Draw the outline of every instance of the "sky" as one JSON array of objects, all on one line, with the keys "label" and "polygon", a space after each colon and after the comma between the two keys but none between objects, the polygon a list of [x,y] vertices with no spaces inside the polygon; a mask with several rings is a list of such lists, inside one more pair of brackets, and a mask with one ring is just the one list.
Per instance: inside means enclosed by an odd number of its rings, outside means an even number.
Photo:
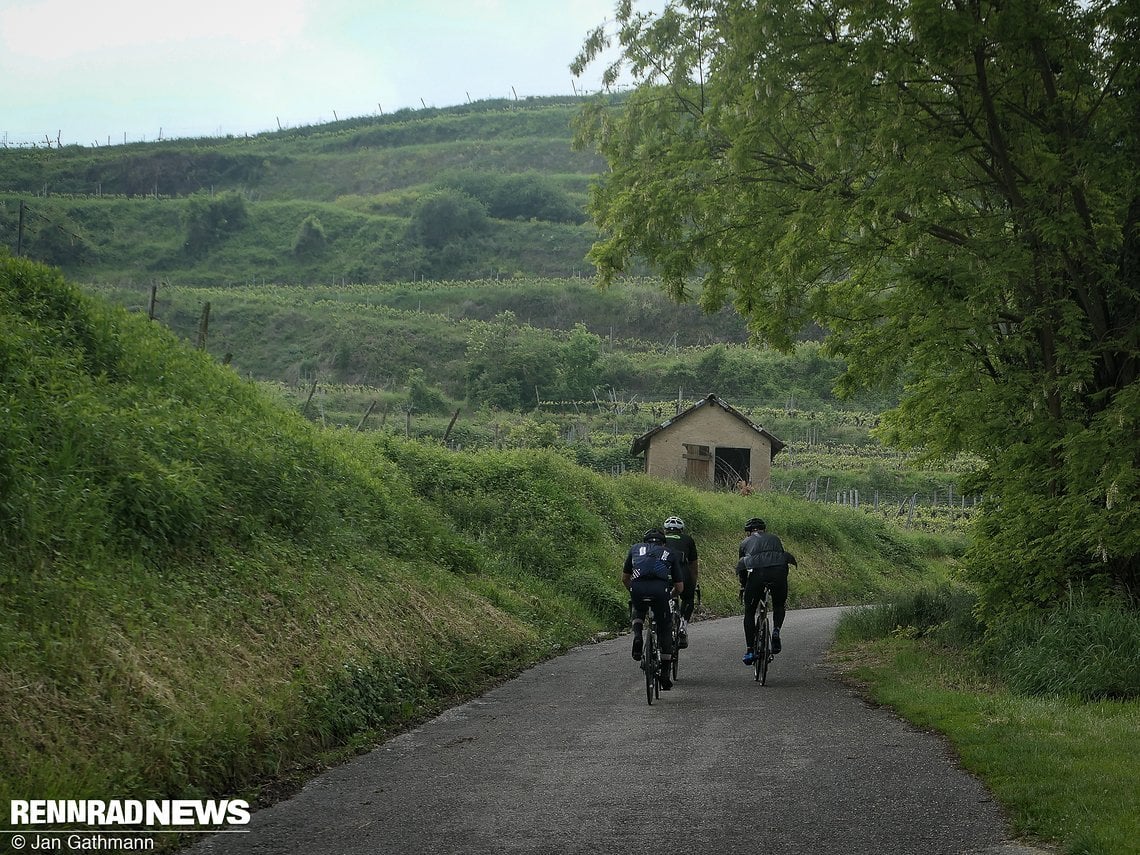
[{"label": "sky", "polygon": [[[180,137],[242,135],[422,107],[445,107],[480,99],[579,94],[598,91],[604,62],[595,63],[578,79],[568,69],[588,31],[613,17],[616,0],[0,0],[0,145],[57,144],[103,145]],[[635,7],[659,11],[665,0],[639,0]]]}]

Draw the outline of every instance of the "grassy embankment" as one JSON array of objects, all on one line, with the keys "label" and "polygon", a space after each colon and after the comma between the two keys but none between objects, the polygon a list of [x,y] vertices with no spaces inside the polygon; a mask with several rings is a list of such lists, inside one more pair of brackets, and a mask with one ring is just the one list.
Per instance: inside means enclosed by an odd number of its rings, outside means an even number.
[{"label": "grassy embankment", "polygon": [[781,498],[709,495],[639,477],[608,479],[544,451],[453,453],[432,444],[319,428],[282,407],[276,398],[153,323],[82,295],[44,267],[0,258],[0,568],[0,798],[150,797],[245,793],[379,738],[603,630],[623,629],[626,603],[616,577],[626,545],[670,512],[684,515],[701,541],[705,561],[704,600],[712,614],[735,610],[735,582],[729,571],[741,519],[761,511],[802,558],[795,588],[799,605],[865,601],[929,575],[924,558],[951,549],[954,543],[896,533],[853,512]]},{"label": "grassy embankment", "polygon": [[849,613],[841,624],[836,662],[877,702],[889,705],[918,726],[945,733],[966,767],[984,780],[1007,811],[1015,834],[1053,844],[1069,855],[1136,855],[1140,848],[1140,614],[1111,604],[1075,602],[1040,614],[1009,617],[983,634],[971,618],[971,597],[945,588],[890,597],[886,604]]}]

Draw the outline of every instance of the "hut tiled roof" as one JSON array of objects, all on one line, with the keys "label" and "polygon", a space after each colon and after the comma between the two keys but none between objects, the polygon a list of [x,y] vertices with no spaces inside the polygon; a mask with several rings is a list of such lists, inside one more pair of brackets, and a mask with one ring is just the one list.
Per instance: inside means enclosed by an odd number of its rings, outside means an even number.
[{"label": "hut tiled roof", "polygon": [[677,423],[703,407],[715,405],[742,422],[748,427],[764,436],[770,442],[772,458],[787,445],[762,427],[755,424],[740,412],[719,398],[714,394],[710,393],[703,399],[670,419],[663,422],[646,433],[634,440],[631,450],[631,456],[636,456],[642,453],[648,448],[651,438],[658,433]]}]

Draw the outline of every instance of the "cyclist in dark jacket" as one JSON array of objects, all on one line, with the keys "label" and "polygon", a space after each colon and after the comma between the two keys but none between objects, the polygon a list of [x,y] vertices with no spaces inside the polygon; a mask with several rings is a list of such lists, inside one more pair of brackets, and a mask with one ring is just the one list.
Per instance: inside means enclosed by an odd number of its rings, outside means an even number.
[{"label": "cyclist in dark jacket", "polygon": [[[650,599],[656,619],[656,630],[663,663],[672,661],[671,626],[669,599],[672,594],[680,594],[684,587],[682,567],[679,554],[666,544],[665,534],[658,528],[645,533],[641,541],[630,548],[623,567],[622,582],[631,595],[632,626],[634,635],[632,655],[635,660],[641,660],[643,644],[643,626],[649,606],[644,600]],[[672,688],[670,669],[665,667],[661,676],[661,688],[667,690]]]},{"label": "cyclist in dark jacket", "polygon": [[757,630],[755,616],[766,585],[772,591],[773,617],[772,653],[779,653],[781,649],[780,631],[785,616],[788,587],[789,564],[797,564],[795,557],[784,550],[783,544],[777,536],[767,532],[765,522],[757,517],[745,522],[746,537],[739,546],[739,560],[736,567],[744,608],[744,626],[747,648],[743,658],[743,663],[750,666],[754,662]]},{"label": "cyclist in dark jacket", "polygon": [[684,589],[681,595],[681,624],[677,646],[682,649],[688,647],[688,625],[694,611],[696,594],[699,590],[699,558],[695,541],[685,530],[685,522],[677,516],[671,516],[664,521],[663,526],[668,544],[680,554],[684,578]]}]

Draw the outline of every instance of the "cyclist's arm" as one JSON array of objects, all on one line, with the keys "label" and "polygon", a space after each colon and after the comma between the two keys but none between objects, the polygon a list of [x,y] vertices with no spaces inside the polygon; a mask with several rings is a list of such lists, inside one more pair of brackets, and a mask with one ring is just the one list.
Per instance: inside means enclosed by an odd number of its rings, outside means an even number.
[{"label": "cyclist's arm", "polygon": [[671,553],[669,557],[671,569],[671,575],[673,582],[673,593],[679,595],[684,589],[684,574],[678,553]]}]

